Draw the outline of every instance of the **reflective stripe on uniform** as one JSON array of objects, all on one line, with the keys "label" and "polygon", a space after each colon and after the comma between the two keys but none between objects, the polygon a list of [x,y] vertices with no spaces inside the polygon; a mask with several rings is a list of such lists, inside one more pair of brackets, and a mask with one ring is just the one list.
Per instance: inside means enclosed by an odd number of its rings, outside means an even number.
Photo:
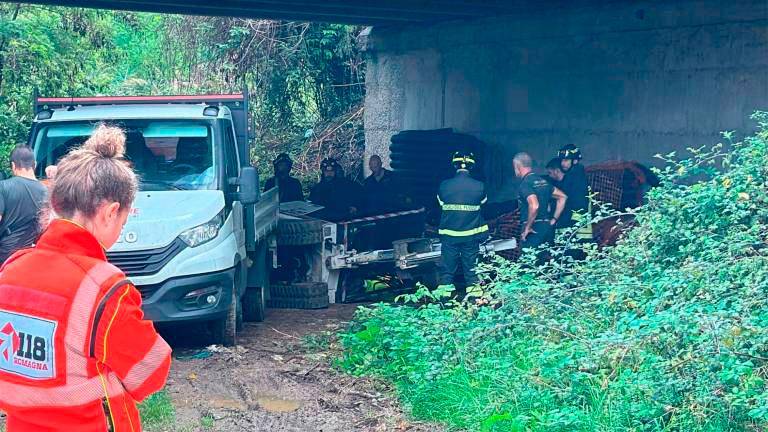
[{"label": "reflective stripe on uniform", "polygon": [[[49,387],[31,387],[27,385],[10,383],[5,381],[0,381],[0,392],[2,396],[3,403],[15,407],[42,407],[46,406],[59,407],[68,407],[81,406],[104,398],[104,389],[100,375],[88,379],[82,378],[75,383],[68,382],[65,386]],[[114,372],[108,372],[105,377],[108,396],[115,397],[124,394],[124,390]]]},{"label": "reflective stripe on uniform", "polygon": [[[75,295],[69,312],[65,340],[66,344],[71,347],[84,347],[90,330],[90,321],[82,317],[91,317],[96,309],[97,299],[103,285],[110,279],[119,275],[119,270],[107,262],[100,262],[92,267],[83,279]],[[82,374],[87,366],[87,358],[73,349],[67,349],[66,363],[68,376]]]},{"label": "reflective stripe on uniform", "polygon": [[[578,228],[575,234],[576,239],[583,240],[593,240],[593,230],[592,223],[587,223],[587,224]],[[588,218],[588,215],[592,215],[592,203],[591,199],[590,199],[586,213],[573,213],[572,218],[575,222],[580,223]]]},{"label": "reflective stripe on uniform", "polygon": [[452,161],[454,163],[458,162],[473,163],[474,165],[475,161],[473,158],[472,158],[468,156],[463,156],[461,157],[453,158]]},{"label": "reflective stripe on uniform", "polygon": [[489,229],[487,225],[484,225],[470,230],[458,231],[457,230],[441,229],[439,230],[439,234],[454,237],[465,237],[487,232]]},{"label": "reflective stripe on uniform", "polygon": [[86,376],[88,360],[82,353],[79,347],[85,347],[90,323],[85,317],[92,317],[96,307],[96,300],[102,286],[112,278],[117,278],[121,274],[114,266],[106,262],[100,262],[92,267],[83,278],[70,306],[66,331],[64,336],[65,346],[56,348],[65,350],[66,378],[65,384],[53,387],[37,387],[0,381],[0,399],[5,404],[17,407],[31,407],[46,406],[67,407],[83,405],[104,398],[104,384],[109,397],[124,395],[124,388],[112,371],[105,375],[106,383],[102,383],[102,378],[98,375],[90,378]]},{"label": "reflective stripe on uniform", "polygon": [[145,355],[143,359],[134,365],[122,381],[128,391],[134,391],[146,382],[162,365],[162,360],[170,354],[171,349],[162,337],[158,336],[149,352]]},{"label": "reflective stripe on uniform", "polygon": [[473,205],[451,204],[442,204],[441,206],[442,210],[447,211],[460,211],[471,212],[480,210],[480,205]]},{"label": "reflective stripe on uniform", "polygon": [[593,239],[593,231],[592,226],[591,224],[587,225],[587,226],[580,228],[576,231],[575,236],[578,239],[584,240],[589,239]]}]

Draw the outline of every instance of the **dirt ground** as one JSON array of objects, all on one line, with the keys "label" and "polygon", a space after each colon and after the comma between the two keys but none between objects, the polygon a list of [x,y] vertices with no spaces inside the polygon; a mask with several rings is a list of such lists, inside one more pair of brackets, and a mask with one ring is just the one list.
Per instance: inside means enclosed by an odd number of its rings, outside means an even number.
[{"label": "dirt ground", "polygon": [[[356,307],[352,305],[333,305],[328,309],[312,311],[271,309],[264,323],[246,323],[236,348],[208,347],[197,342],[195,329],[164,329],[160,331],[174,348],[174,361],[166,390],[175,406],[176,420],[173,425],[150,428],[150,432],[230,431],[308,432],[389,431],[430,432],[443,430],[433,425],[415,423],[408,420],[391,396],[391,390],[381,383],[347,376],[331,369],[331,361],[338,346],[332,336],[349,322]],[[0,432],[4,431],[4,419],[0,415]]]},{"label": "dirt ground", "polygon": [[441,430],[434,426],[414,423],[407,420],[383,384],[344,375],[333,370],[330,366],[335,344],[330,336],[345,325],[353,315],[356,306],[336,305],[328,309],[315,311],[287,310],[270,310],[264,323],[247,323],[238,341],[238,347],[231,350],[213,348],[212,352],[190,343],[188,333],[170,332],[166,337],[174,348],[176,356],[167,388],[176,409],[176,427],[166,430],[180,431],[201,430],[212,431],[296,431],[330,432],[353,431],[400,431],[423,432]]}]

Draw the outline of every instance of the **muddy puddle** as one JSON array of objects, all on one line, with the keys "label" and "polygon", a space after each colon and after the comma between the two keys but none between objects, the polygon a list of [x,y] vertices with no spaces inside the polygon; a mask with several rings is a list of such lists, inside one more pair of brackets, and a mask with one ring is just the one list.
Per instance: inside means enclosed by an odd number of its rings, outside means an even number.
[{"label": "muddy puddle", "polygon": [[298,410],[301,405],[300,401],[284,399],[272,396],[260,396],[256,400],[260,407],[270,412],[280,413],[287,412],[292,412]]}]

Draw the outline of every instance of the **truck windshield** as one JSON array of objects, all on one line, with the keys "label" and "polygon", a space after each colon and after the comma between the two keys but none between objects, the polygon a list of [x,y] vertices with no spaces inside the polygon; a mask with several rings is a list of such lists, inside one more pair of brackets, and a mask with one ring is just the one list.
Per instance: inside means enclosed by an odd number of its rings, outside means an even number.
[{"label": "truck windshield", "polygon": [[[205,190],[216,189],[215,160],[211,137],[211,129],[207,123],[191,121],[127,121],[118,123],[126,132],[126,159],[139,176],[141,189],[148,191],[187,190]],[[89,137],[95,126],[93,122],[53,124],[41,127],[38,131],[34,141],[34,150],[37,163],[38,177],[43,178],[47,166],[55,164],[71,150],[79,146]]]}]

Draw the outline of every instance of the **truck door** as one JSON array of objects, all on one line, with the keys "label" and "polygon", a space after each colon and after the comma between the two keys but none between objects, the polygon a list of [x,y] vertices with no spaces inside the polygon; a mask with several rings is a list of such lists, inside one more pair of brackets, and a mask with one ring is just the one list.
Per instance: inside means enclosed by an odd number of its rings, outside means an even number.
[{"label": "truck door", "polygon": [[[233,127],[230,121],[224,121],[224,144],[225,168],[226,178],[229,184],[227,186],[231,192],[236,192],[237,186],[234,186],[239,178],[239,169],[240,165],[238,156],[237,148],[235,140]],[[237,241],[238,249],[244,253],[245,243],[244,216],[242,204],[238,201],[233,201],[231,206],[233,226],[234,233]]]}]

